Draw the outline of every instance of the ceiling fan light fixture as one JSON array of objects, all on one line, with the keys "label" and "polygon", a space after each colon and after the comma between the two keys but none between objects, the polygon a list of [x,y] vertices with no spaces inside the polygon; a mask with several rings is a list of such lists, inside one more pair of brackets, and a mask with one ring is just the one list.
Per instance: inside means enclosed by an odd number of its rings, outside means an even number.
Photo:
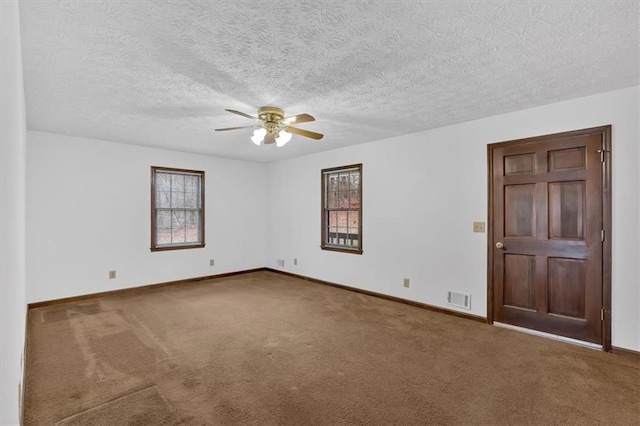
[{"label": "ceiling fan light fixture", "polygon": [[294,124],[315,121],[314,117],[306,113],[285,117],[284,112],[282,108],[271,106],[264,106],[259,108],[257,117],[238,111],[230,109],[226,109],[227,112],[242,116],[257,121],[253,126],[245,126],[221,128],[214,129],[217,131],[223,131],[250,128],[255,129],[250,139],[256,146],[274,144],[278,147],[283,147],[291,140],[293,134],[317,140],[324,138],[322,134],[292,126]]},{"label": "ceiling fan light fixture", "polygon": [[285,130],[281,130],[276,138],[275,137],[277,147],[282,147],[288,143],[291,139],[293,135]]},{"label": "ceiling fan light fixture", "polygon": [[252,142],[258,146],[262,144],[267,133],[267,130],[264,128],[258,128],[253,132],[253,136],[251,138]]}]

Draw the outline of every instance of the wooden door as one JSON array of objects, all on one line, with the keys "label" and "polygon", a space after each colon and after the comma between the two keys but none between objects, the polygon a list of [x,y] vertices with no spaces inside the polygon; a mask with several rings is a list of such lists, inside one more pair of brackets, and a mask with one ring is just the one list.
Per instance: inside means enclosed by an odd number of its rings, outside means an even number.
[{"label": "wooden door", "polygon": [[609,250],[604,243],[608,226],[610,206],[608,186],[604,165],[608,158],[610,126],[599,128],[489,145],[490,174],[489,269],[490,320],[595,343],[607,346],[609,325],[605,323],[609,315],[610,259],[604,259]]}]

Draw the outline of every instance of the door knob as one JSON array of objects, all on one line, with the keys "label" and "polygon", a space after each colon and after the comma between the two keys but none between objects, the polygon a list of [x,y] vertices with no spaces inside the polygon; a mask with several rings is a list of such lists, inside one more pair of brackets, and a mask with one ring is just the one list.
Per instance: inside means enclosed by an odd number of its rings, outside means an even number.
[{"label": "door knob", "polygon": [[496,246],[496,248],[500,249],[504,248],[504,244],[501,242],[497,242],[495,246]]}]

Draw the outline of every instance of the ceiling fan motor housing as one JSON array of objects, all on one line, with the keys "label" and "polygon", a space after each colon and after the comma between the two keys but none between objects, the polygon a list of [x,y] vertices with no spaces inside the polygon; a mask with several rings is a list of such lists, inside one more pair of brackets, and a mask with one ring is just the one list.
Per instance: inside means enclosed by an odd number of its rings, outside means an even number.
[{"label": "ceiling fan motor housing", "polygon": [[279,128],[284,117],[284,111],[280,108],[272,106],[264,106],[259,108],[258,112],[258,116],[260,120],[264,123],[264,127],[268,132],[272,133],[276,133],[280,130]]}]

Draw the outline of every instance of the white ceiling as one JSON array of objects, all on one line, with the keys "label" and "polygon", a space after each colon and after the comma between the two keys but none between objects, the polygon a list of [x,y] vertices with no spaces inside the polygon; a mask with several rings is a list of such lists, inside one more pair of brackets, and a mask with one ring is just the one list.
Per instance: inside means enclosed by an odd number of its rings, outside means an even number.
[{"label": "white ceiling", "polygon": [[[604,2],[588,1],[453,2],[389,1],[187,1],[22,1],[20,5],[28,129],[234,158],[266,162],[385,138],[639,84],[639,1]],[[280,105],[288,115],[308,112],[318,120],[298,126],[326,134],[321,142],[295,136],[286,147],[256,146],[250,142],[251,129],[213,133],[214,128],[253,124],[250,120],[223,111],[226,107],[254,114],[261,105]]]}]

